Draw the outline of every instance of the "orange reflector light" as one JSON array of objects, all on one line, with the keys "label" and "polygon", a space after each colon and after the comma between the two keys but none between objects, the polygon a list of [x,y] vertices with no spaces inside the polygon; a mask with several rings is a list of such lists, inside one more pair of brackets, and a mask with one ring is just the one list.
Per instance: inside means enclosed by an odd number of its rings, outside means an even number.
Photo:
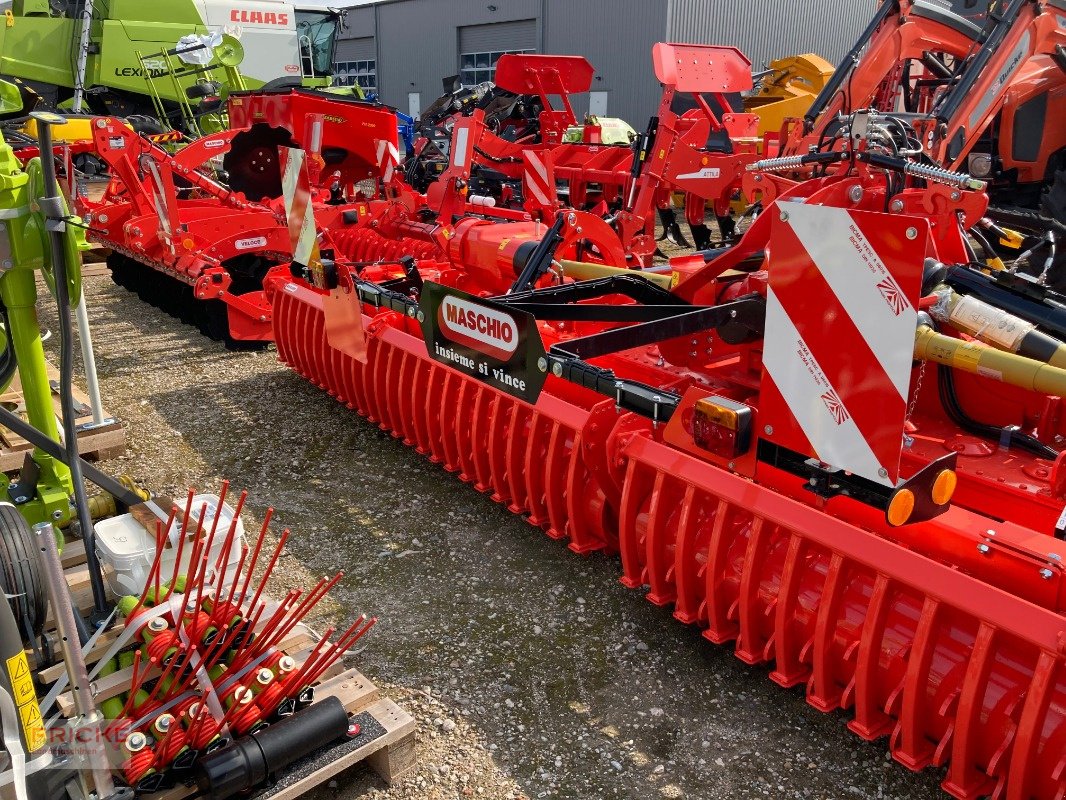
[{"label": "orange reflector light", "polygon": [[722,458],[734,458],[746,452],[750,448],[753,412],[750,407],[724,397],[710,396],[697,401],[694,410],[692,425],[693,440],[697,445]]},{"label": "orange reflector light", "polygon": [[934,482],[931,492],[931,496],[934,503],[938,505],[944,505],[950,502],[957,485],[957,475],[953,470],[945,469],[938,474]]},{"label": "orange reflector light", "polygon": [[886,513],[887,520],[891,526],[901,526],[907,523],[913,513],[915,505],[915,497],[912,491],[904,488],[899,490],[893,495]]}]

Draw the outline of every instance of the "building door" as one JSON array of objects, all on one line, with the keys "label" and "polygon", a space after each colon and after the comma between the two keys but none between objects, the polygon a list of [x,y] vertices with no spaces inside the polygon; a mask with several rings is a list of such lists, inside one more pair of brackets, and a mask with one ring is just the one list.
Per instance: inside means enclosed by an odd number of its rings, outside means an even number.
[{"label": "building door", "polygon": [[459,27],[459,67],[461,84],[471,86],[494,79],[496,62],[503,53],[535,52],[537,39],[537,24],[534,19]]},{"label": "building door", "polygon": [[607,117],[607,106],[608,92],[604,91],[591,91],[589,98],[589,114],[598,117]]},{"label": "building door", "polygon": [[417,119],[420,115],[421,108],[419,92],[408,92],[408,114],[413,118]]}]

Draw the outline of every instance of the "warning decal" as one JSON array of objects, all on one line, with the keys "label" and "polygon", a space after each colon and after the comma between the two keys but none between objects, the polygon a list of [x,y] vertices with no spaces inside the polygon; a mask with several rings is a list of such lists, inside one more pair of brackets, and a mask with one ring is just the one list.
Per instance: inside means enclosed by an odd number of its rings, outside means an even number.
[{"label": "warning decal", "polygon": [[19,715],[28,752],[32,753],[45,745],[46,739],[44,724],[40,711],[27,658],[25,651],[6,659],[6,666],[12,689],[12,693]]},{"label": "warning decal", "polygon": [[772,236],[776,243],[767,296],[762,414],[777,421],[767,439],[778,445],[885,486],[894,486],[898,477],[911,374],[917,313],[928,228],[918,219],[789,202],[772,222]]}]

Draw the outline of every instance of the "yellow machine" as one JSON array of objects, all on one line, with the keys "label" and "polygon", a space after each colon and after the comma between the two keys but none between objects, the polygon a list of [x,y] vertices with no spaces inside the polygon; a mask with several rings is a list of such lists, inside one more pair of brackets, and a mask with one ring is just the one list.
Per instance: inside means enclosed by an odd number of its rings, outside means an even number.
[{"label": "yellow machine", "polygon": [[835,70],[835,66],[816,54],[809,53],[777,59],[768,64],[768,73],[762,76],[760,90],[744,100],[745,111],[760,115],[759,136],[780,131],[785,118],[802,118],[819,92]]},{"label": "yellow machine", "polygon": [[[91,123],[92,115],[71,115],[64,117],[65,121],[62,125],[53,125],[53,141],[57,144],[63,144],[84,141],[92,141],[93,137]],[[21,128],[21,132],[34,139],[38,139],[38,128],[36,119],[31,117]]]}]

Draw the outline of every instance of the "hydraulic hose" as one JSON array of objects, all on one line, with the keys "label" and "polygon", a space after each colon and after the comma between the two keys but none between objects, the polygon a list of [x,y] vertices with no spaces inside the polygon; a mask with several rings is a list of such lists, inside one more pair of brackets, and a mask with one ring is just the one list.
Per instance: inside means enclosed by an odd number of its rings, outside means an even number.
[{"label": "hydraulic hose", "polygon": [[1041,458],[1052,460],[1058,457],[1058,451],[1024,432],[979,422],[968,415],[962,407],[957,395],[952,367],[941,364],[938,368],[938,386],[940,399],[945,412],[952,421],[962,429],[972,434],[999,441],[1007,436],[1009,445],[1018,447]]},{"label": "hydraulic hose", "polygon": [[927,324],[919,324],[916,337],[914,355],[919,360],[928,360],[970,373],[983,375],[1028,390],[1060,397],[1066,396],[1066,369],[1051,366],[1043,362],[974,342],[968,342],[938,333]]},{"label": "hydraulic hose", "polygon": [[7,309],[2,300],[0,300],[0,320],[8,337],[7,345],[0,357],[0,387],[7,387],[13,379],[17,369],[18,363],[14,347],[10,339],[10,324],[8,318]]},{"label": "hydraulic hose", "polygon": [[1021,448],[1042,458],[1055,459],[1059,452],[1022,431],[978,422],[965,413],[956,393],[953,373],[955,369],[998,379],[1004,382],[1043,393],[1061,396],[1066,392],[1066,371],[1035,360],[973,342],[967,342],[938,333],[932,329],[927,316],[917,329],[914,353],[916,359],[932,361],[938,364],[938,380],[940,399],[945,411],[953,422],[968,432]]},{"label": "hydraulic hose", "polygon": [[[54,160],[47,156],[41,158],[45,196],[39,199],[39,205],[46,218],[46,227],[51,243],[51,254],[55,279],[55,292],[58,309],[60,353],[60,396],[66,455],[73,485],[74,501],[85,546],[85,552],[96,616],[102,617],[108,613],[107,597],[95,544],[95,533],[86,496],[78,449],[75,409],[72,392],[74,362],[72,310],[68,289],[64,242],[65,212],[56,179]],[[62,122],[64,118],[48,113],[34,113],[38,125],[41,154],[49,154],[53,151],[51,125]]]}]

